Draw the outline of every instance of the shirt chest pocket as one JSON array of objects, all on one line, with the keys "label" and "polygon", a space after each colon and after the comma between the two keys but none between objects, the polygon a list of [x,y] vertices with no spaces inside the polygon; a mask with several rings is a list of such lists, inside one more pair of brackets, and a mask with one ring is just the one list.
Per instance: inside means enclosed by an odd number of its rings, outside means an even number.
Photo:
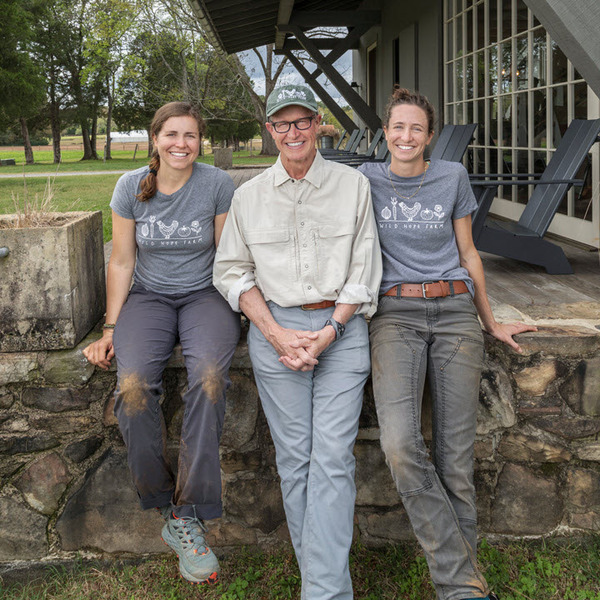
[{"label": "shirt chest pocket", "polygon": [[254,230],[245,232],[246,242],[254,260],[255,266],[255,275],[262,290],[268,294],[272,290],[288,287],[296,278],[295,246],[293,236],[288,228],[278,229]]},{"label": "shirt chest pocket", "polygon": [[355,230],[354,223],[342,223],[332,225],[320,225],[315,232],[315,238],[317,253],[318,271],[321,281],[334,285],[334,289],[340,289],[345,281],[352,254],[353,237]]}]

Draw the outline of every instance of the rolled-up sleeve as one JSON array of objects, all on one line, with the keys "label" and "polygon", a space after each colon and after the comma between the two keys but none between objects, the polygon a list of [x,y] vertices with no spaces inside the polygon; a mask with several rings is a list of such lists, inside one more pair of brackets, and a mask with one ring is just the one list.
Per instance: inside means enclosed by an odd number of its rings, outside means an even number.
[{"label": "rolled-up sleeve", "polygon": [[356,226],[347,278],[338,296],[337,303],[360,304],[356,312],[370,316],[375,313],[377,307],[378,293],[382,275],[382,263],[381,254],[370,194],[370,187],[367,177],[360,178],[356,220]]},{"label": "rolled-up sleeve", "polygon": [[213,283],[216,288],[228,302],[234,311],[240,312],[239,299],[241,295],[256,285],[255,278],[255,265],[251,254],[244,238],[238,215],[240,198],[236,192],[233,199],[221,236],[219,245],[216,254],[213,272]]}]

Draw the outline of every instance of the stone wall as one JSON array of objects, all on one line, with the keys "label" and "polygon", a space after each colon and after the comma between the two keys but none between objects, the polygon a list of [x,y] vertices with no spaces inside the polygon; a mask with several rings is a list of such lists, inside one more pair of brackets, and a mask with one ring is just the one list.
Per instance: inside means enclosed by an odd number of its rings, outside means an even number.
[{"label": "stone wall", "polygon": [[[100,334],[96,330],[72,350],[0,354],[0,564],[51,556],[61,558],[83,550],[96,554],[115,553],[165,552],[160,537],[161,519],[156,511],[140,511],[129,477],[123,444],[111,408],[116,373],[92,369],[80,350]],[[587,328],[543,328],[539,332],[521,336],[522,356],[486,338],[488,355],[481,390],[476,458],[476,476],[481,534],[486,536],[568,534],[600,532],[600,332]],[[252,544],[268,545],[288,539],[274,459],[274,451],[252,377],[245,341],[241,341],[233,363],[222,444],[225,517],[211,525],[211,541],[220,548]],[[357,489],[356,532],[366,544],[379,544],[412,538],[410,529],[379,447],[377,425],[371,391],[367,386],[357,445]],[[186,384],[182,358],[177,349],[166,370],[163,408],[168,425],[170,453],[175,460],[182,411],[181,394]],[[423,428],[430,431],[430,412],[425,409]]]}]

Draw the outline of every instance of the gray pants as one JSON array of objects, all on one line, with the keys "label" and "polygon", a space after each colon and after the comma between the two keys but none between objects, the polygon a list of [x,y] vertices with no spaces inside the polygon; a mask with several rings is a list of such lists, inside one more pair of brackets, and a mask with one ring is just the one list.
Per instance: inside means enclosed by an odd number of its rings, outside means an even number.
[{"label": "gray pants", "polygon": [[[373,387],[381,433],[382,448],[416,536],[425,553],[439,600],[452,600],[486,596],[488,587],[476,563],[476,513],[473,477],[473,452],[480,378],[484,351],[481,329],[470,294],[435,299],[382,297],[370,329]],[[422,399],[426,375],[430,384],[433,413],[433,461],[431,461],[421,432]]]},{"label": "gray pants", "polygon": [[[240,327],[239,316],[233,313],[225,301],[213,287],[180,296],[168,296],[148,291],[138,285],[134,285],[119,315],[114,334],[114,342],[118,377],[115,406],[115,414],[128,451],[128,462],[143,509],[173,504],[177,516],[195,516],[208,520],[222,515],[219,443],[225,411],[225,392],[229,384],[228,371],[239,336]],[[166,428],[160,403],[163,371],[178,339],[181,345],[187,371],[188,387],[183,397],[184,409],[177,477],[171,472],[166,455]]]},{"label": "gray pants", "polygon": [[[353,596],[349,568],[349,552],[352,540],[354,505],[356,492],[354,482],[355,462],[353,451],[362,403],[363,387],[368,376],[370,364],[367,325],[362,315],[349,319],[344,336],[324,351],[313,371],[296,373],[280,363],[276,352],[257,327],[251,325],[248,337],[249,352],[261,400],[276,450],[276,459],[288,527],[302,576],[301,600],[351,600]],[[283,308],[269,301],[269,307],[276,321],[282,326],[302,330],[320,330],[333,312],[333,308],[305,311],[297,307]]]}]

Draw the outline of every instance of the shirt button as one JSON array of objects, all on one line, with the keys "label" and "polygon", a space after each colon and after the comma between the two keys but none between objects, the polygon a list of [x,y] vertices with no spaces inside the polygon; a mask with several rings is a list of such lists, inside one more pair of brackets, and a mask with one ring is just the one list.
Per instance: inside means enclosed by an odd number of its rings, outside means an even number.
[{"label": "shirt button", "polygon": [[305,264],[305,268],[309,268],[309,265],[307,264]]},{"label": "shirt button", "polygon": [[303,244],[303,248],[304,246],[306,249],[307,245],[308,244]]},{"label": "shirt button", "polygon": [[307,289],[311,290],[312,288],[313,287],[309,285],[308,287],[307,285]]},{"label": "shirt button", "polygon": [[302,204],[302,201],[300,200],[299,199],[298,204]]},{"label": "shirt button", "polygon": [[304,222],[301,222],[300,225],[303,226],[304,226]]}]

